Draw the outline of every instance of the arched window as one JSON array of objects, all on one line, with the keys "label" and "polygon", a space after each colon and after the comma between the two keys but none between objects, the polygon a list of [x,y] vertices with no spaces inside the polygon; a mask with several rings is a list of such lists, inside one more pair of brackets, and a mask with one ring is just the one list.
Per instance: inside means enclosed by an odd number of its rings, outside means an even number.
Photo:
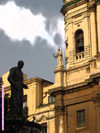
[{"label": "arched window", "polygon": [[77,30],[75,34],[75,39],[76,53],[78,53],[84,51],[84,35],[82,30]]}]

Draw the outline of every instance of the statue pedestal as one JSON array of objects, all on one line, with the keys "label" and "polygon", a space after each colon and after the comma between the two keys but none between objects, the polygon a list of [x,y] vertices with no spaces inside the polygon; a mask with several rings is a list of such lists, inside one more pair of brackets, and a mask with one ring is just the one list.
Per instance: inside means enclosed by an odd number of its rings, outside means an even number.
[{"label": "statue pedestal", "polygon": [[40,133],[41,131],[41,126],[39,124],[32,122],[30,122],[27,120],[19,118],[13,118],[15,119],[11,118],[6,118],[5,121],[5,128],[4,126],[5,131],[4,129],[5,133]]},{"label": "statue pedestal", "polygon": [[55,72],[54,70],[55,76],[55,86],[57,87],[61,86],[59,87],[63,86],[64,82],[64,70],[65,72],[64,67],[63,65],[61,66],[57,66]]}]

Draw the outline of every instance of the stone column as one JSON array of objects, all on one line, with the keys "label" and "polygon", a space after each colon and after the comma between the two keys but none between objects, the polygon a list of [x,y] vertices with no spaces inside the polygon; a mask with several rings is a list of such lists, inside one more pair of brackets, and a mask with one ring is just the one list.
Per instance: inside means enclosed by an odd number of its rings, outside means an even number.
[{"label": "stone column", "polygon": [[98,51],[100,54],[100,0],[98,0],[97,7],[97,27],[98,39]]},{"label": "stone column", "polygon": [[92,54],[92,58],[93,57],[97,54],[97,47],[96,34],[96,26],[95,13],[95,8],[93,4],[90,8],[90,20],[91,34],[91,44],[92,42],[91,46],[92,52],[91,50]]},{"label": "stone column", "polygon": [[96,117],[96,133],[100,133],[100,92],[97,92],[95,97],[94,104],[95,102],[95,107],[96,113],[95,111]]}]

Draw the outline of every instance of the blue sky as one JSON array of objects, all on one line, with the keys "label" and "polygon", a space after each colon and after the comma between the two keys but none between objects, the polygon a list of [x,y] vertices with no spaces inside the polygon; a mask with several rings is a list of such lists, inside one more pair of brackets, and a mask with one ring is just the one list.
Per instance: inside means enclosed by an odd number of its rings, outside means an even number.
[{"label": "blue sky", "polygon": [[54,81],[54,76],[53,71],[55,70],[57,63],[56,59],[53,58],[53,54],[57,52],[58,45],[63,51],[64,49],[64,19],[61,13],[60,14],[60,10],[63,4],[63,0],[0,0],[0,53],[0,75],[2,75],[8,71],[12,67],[17,65],[18,60],[23,60],[25,64],[25,65],[22,72],[27,73],[29,79],[30,78],[35,77],[35,76],[52,81]]}]

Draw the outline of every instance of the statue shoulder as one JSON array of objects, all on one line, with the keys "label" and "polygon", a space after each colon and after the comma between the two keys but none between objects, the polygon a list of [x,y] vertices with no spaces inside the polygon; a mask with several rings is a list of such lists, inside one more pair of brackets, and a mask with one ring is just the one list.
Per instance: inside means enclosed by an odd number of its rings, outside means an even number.
[{"label": "statue shoulder", "polygon": [[10,72],[18,70],[17,69],[17,67],[14,67],[10,69]]},{"label": "statue shoulder", "polygon": [[16,69],[18,68],[14,67],[10,69],[10,72],[8,77],[8,81],[11,83],[13,81],[11,81],[13,77],[14,77],[16,73]]}]

